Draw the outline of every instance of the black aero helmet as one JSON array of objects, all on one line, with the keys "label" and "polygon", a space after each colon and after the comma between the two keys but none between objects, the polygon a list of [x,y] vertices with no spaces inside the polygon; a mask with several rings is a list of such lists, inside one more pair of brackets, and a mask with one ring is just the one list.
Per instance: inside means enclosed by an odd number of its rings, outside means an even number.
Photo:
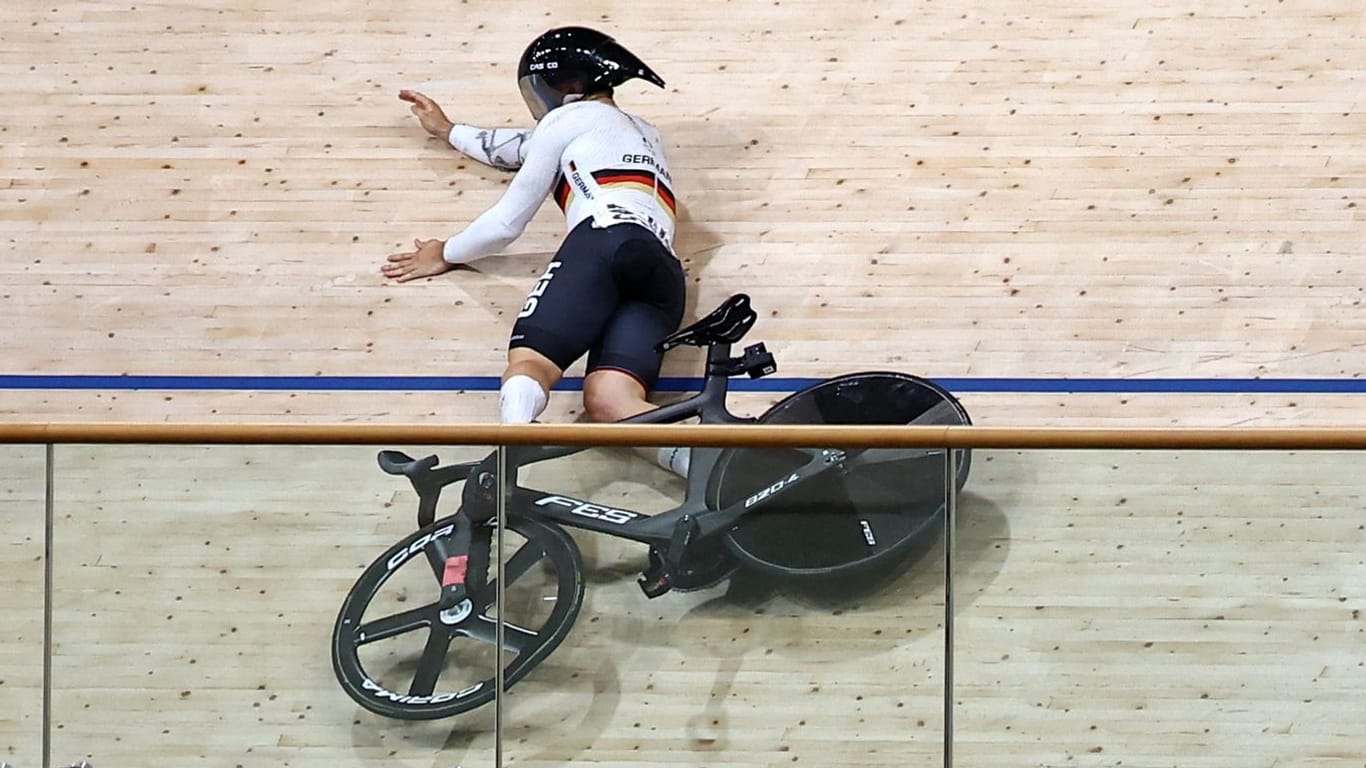
[{"label": "black aero helmet", "polygon": [[533,116],[538,120],[551,110],[568,102],[581,95],[613,88],[632,78],[642,78],[662,88],[665,82],[637,57],[604,33],[584,27],[560,27],[546,32],[531,42],[523,54],[518,67],[518,79],[521,92]]}]

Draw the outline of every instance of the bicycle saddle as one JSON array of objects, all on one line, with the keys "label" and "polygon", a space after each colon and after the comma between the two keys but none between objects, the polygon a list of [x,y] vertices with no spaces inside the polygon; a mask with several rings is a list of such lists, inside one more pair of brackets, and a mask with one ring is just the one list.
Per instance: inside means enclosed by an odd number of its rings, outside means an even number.
[{"label": "bicycle saddle", "polygon": [[667,337],[656,345],[656,351],[665,352],[683,344],[702,347],[718,343],[732,344],[739,341],[755,323],[758,314],[750,307],[750,299],[747,294],[740,293],[731,296],[707,316]]}]

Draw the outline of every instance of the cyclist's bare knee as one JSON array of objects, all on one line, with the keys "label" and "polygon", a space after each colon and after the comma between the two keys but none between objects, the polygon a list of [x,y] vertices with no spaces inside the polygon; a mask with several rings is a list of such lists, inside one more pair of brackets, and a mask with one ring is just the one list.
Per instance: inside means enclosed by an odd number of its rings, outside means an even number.
[{"label": "cyclist's bare knee", "polygon": [[644,386],[634,377],[622,371],[606,369],[592,371],[585,379],[583,394],[585,410],[591,420],[597,422],[608,422],[619,421],[649,410],[655,407],[645,399],[646,393]]},{"label": "cyclist's bare knee", "polygon": [[547,392],[557,383],[564,372],[548,358],[540,353],[525,347],[516,347],[508,350],[508,364],[502,377],[504,383],[517,374],[532,377]]}]

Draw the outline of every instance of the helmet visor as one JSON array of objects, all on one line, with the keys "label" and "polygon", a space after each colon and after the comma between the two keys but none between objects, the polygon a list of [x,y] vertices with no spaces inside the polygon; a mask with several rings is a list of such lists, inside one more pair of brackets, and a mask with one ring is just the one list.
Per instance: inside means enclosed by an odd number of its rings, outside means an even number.
[{"label": "helmet visor", "polygon": [[564,104],[565,94],[550,85],[542,74],[536,73],[519,78],[519,89],[529,109],[535,120],[539,121],[551,110]]}]

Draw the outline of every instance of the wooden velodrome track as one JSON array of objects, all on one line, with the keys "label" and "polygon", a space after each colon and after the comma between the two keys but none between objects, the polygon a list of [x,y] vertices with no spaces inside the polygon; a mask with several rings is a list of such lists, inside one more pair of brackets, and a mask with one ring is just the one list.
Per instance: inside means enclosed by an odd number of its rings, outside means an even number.
[{"label": "wooden velodrome track", "polygon": [[[1365,24],[1357,2],[1064,3],[704,2],[687,4],[468,2],[14,3],[0,15],[0,120],[3,376],[496,376],[510,319],[562,232],[550,205],[509,253],[422,285],[385,285],[377,264],[416,236],[445,237],[493,201],[508,181],[425,139],[394,93],[417,86],[474,125],[525,125],[512,67],[528,37],[552,24],[591,23],[611,30],[670,81],[666,93],[630,84],[619,99],[664,131],[684,211],[677,248],[690,273],[694,314],[736,291],[750,292],[763,315],[756,329],[791,378],[883,367],[964,379],[1135,379],[1134,393],[963,393],[976,421],[993,424],[1360,425],[1360,395],[1309,392],[1147,393],[1152,378],[1356,380],[1360,373]],[[1364,765],[1366,558],[1359,456],[1000,453],[980,456],[964,504],[958,590],[958,762],[991,765]],[[99,765],[490,766],[491,714],[418,725],[387,722],[357,709],[331,681],[326,639],[340,599],[362,565],[411,528],[412,495],[359,449],[58,447],[53,759]],[[921,765],[940,761],[943,597],[934,558],[877,592],[840,602],[747,583],[647,602],[632,584],[642,552],[582,537],[591,583],[579,627],[509,709],[508,759],[520,764]],[[0,393],[4,421],[490,421],[492,392],[219,389],[131,390],[114,381],[86,390],[7,385]],[[41,447],[1,448],[5,638],[0,647],[0,761],[39,764],[43,528]],[[544,470],[556,487],[651,510],[667,508],[679,485],[631,457],[605,453]],[[576,419],[575,394],[559,393],[546,419]],[[737,410],[758,412],[783,391],[737,396]],[[699,358],[680,351],[665,375],[696,376]]]}]

